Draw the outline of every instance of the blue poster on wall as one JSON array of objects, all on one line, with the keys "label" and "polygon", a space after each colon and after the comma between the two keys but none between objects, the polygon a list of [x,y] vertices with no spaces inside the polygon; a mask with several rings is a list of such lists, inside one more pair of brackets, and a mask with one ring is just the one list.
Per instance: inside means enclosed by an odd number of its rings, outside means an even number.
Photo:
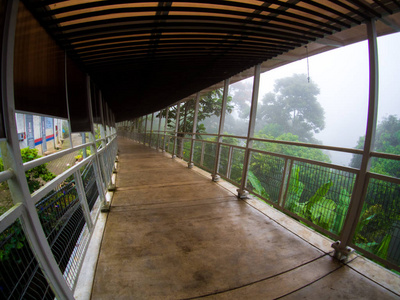
[{"label": "blue poster on wall", "polygon": [[33,149],[35,148],[34,135],[33,116],[34,115],[27,115],[25,116],[26,122],[26,133],[27,143],[28,147]]},{"label": "blue poster on wall", "polygon": [[53,118],[46,117],[45,119],[46,125],[46,129],[53,129]]}]

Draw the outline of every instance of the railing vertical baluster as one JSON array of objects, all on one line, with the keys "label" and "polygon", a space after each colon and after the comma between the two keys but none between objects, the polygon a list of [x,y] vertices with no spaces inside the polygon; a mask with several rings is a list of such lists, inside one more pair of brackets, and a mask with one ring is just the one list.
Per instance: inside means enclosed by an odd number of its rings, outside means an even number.
[{"label": "railing vertical baluster", "polygon": [[[283,176],[280,194],[279,199],[279,203],[282,208],[284,208],[286,203],[286,201],[288,194],[290,180],[293,167],[293,160],[287,159],[285,159],[284,175]],[[284,189],[284,193],[281,194],[282,191],[283,193],[283,187]],[[287,169],[287,165],[289,164],[289,166]]]},{"label": "railing vertical baluster", "polygon": [[160,136],[161,126],[162,114],[162,110],[160,110],[159,113],[159,118],[158,131],[157,136],[156,149],[159,150],[160,146],[159,148]]},{"label": "railing vertical baluster", "polygon": [[231,146],[229,146],[228,156],[227,167],[227,173],[226,171],[227,178],[231,179],[231,171],[232,163],[233,151],[233,147]]},{"label": "railing vertical baluster", "polygon": [[78,195],[82,209],[84,217],[90,232],[94,231],[93,230],[93,225],[92,220],[90,216],[90,210],[88,206],[86,195],[82,178],[80,170],[77,170],[74,174],[75,182]]},{"label": "railing vertical baluster", "polygon": [[172,158],[175,158],[176,156],[176,151],[178,135],[179,127],[180,119],[179,121],[180,115],[180,107],[181,103],[180,101],[177,105],[176,117],[176,121],[174,137],[174,141],[172,154]]},{"label": "railing vertical baluster", "polygon": [[205,145],[204,141],[201,141],[201,149],[200,162],[200,166],[203,166],[204,161]]},{"label": "railing vertical baluster", "polygon": [[193,125],[191,139],[191,143],[190,154],[188,164],[188,168],[193,168],[194,164],[193,163],[194,145],[194,141],[196,136],[197,128],[197,124],[199,105],[200,98],[200,94],[199,91],[196,95],[195,106],[195,108],[193,120]]},{"label": "railing vertical baluster", "polygon": [[153,147],[152,146],[153,130],[154,115],[154,111],[151,115],[151,122],[150,129],[149,144],[149,148]]},{"label": "railing vertical baluster", "polygon": [[230,80],[231,79],[226,79],[224,82],[223,96],[222,101],[219,126],[218,133],[216,154],[213,173],[212,174],[212,180],[216,182],[221,178],[218,174],[219,168],[220,154],[221,144],[223,140],[222,136],[224,127],[226,112],[227,99]]}]

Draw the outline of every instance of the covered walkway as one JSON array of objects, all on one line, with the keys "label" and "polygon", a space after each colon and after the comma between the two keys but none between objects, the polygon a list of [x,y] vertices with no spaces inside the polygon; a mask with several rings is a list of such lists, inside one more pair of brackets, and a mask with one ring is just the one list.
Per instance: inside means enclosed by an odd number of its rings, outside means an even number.
[{"label": "covered walkway", "polygon": [[[186,299],[202,297],[221,299],[335,299],[398,299],[399,295],[378,283],[382,278],[378,275],[372,280],[362,274],[355,264],[344,265],[333,260],[326,239],[315,240],[315,234],[299,225],[306,236],[314,236],[314,242],[296,234],[296,230],[287,231],[288,217],[286,224],[281,224],[247,201],[239,200],[226,185],[215,183],[194,169],[189,169],[176,160],[169,159],[167,155],[129,140],[119,138],[119,166],[116,184],[117,188],[108,217],[104,234],[92,292],[92,299]],[[364,259],[357,256],[354,261]]]}]

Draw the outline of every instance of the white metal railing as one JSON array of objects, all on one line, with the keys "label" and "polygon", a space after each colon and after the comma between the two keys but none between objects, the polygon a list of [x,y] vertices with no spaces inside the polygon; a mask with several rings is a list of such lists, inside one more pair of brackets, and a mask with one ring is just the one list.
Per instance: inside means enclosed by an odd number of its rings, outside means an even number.
[{"label": "white metal railing", "polygon": [[[188,100],[183,100],[158,112],[159,119],[158,130],[153,129],[154,114],[117,124],[118,134],[157,149],[171,153],[172,158],[179,157],[187,161],[189,169],[193,164],[210,171],[213,181],[221,177],[238,186],[238,197],[245,198],[251,193],[293,217],[313,227],[330,237],[337,240],[332,246],[338,259],[346,259],[353,248],[361,252],[366,256],[395,270],[400,271],[400,252],[391,251],[400,245],[400,179],[372,173],[370,169],[371,158],[376,158],[400,161],[400,155],[373,152],[373,145],[376,127],[377,95],[377,67],[376,34],[374,21],[367,23],[369,46],[370,68],[370,79],[369,106],[365,144],[363,150],[348,148],[259,138],[254,135],[260,76],[260,64],[254,68],[253,92],[251,102],[247,136],[228,135],[223,133],[229,85],[229,79],[225,80],[221,107],[218,113],[220,120],[218,134],[200,133],[196,131],[200,91],[195,98],[195,109],[190,112],[193,125],[192,133],[182,130],[181,104]],[[357,169],[309,159],[256,149],[259,142],[290,147],[303,147],[358,155],[362,158],[361,167]],[[275,169],[267,174],[254,174],[257,170],[257,155],[265,159],[262,163],[271,168],[279,164],[280,169]],[[237,145],[226,143],[225,138],[238,139]],[[155,143],[152,137],[162,137],[163,143]],[[164,119],[164,128],[161,128],[161,119]],[[371,237],[370,232],[375,232],[377,236]],[[304,176],[308,173],[314,172],[313,176]],[[203,137],[216,139],[214,141],[207,140]],[[149,118],[152,125],[147,125]],[[269,197],[273,192],[275,197]]]},{"label": "white metal railing", "polygon": [[[35,297],[42,293],[42,297],[48,296],[63,299],[72,299],[72,292],[76,285],[76,280],[81,268],[83,258],[101,207],[106,205],[105,188],[110,185],[117,149],[116,134],[114,129],[114,133],[95,141],[91,132],[92,142],[87,143],[24,163],[19,167],[15,166],[0,173],[0,182],[9,181],[10,189],[15,198],[22,194],[20,186],[13,183],[20,173],[24,177],[20,184],[26,184],[24,172],[63,157],[76,151],[87,147],[91,147],[91,155],[85,158],[54,178],[32,194],[24,193],[28,199],[21,201],[14,199],[15,205],[0,217],[0,253],[1,285],[7,284],[7,289],[3,288],[0,294],[5,298],[14,297]],[[5,166],[11,165],[19,153],[19,147],[10,153],[3,153],[12,147],[7,146],[7,141],[2,141],[2,156]],[[50,288],[55,281],[64,281],[65,288],[64,295],[57,291]],[[91,178],[85,178],[86,186],[83,182],[81,170],[91,168],[91,172],[86,172],[85,176],[90,173]],[[69,190],[61,192],[66,184],[66,179],[73,177]],[[96,153],[96,144],[99,140],[104,143],[102,150]],[[38,222],[27,224],[32,215]],[[33,209],[29,213],[26,206],[24,202],[29,203]],[[39,241],[39,245],[35,244],[27,243],[27,241]],[[51,273],[58,273],[58,278],[51,277]],[[38,284],[38,279],[42,287],[31,287]],[[86,198],[90,189],[90,199]],[[58,232],[56,236],[48,232]],[[27,280],[24,274],[29,275]],[[36,281],[30,286],[32,280]],[[53,198],[48,198],[51,193]]]}]

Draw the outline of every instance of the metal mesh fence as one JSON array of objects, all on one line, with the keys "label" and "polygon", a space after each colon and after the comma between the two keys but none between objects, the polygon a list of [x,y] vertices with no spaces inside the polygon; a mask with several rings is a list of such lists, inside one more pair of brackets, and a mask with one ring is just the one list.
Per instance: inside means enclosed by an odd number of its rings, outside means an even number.
[{"label": "metal mesh fence", "polygon": [[294,213],[310,221],[314,224],[334,234],[339,234],[343,226],[349,206],[355,180],[355,174],[326,167],[309,163],[295,161],[292,165],[290,178],[285,201],[285,208]]},{"label": "metal mesh fence", "polygon": [[77,194],[74,181],[71,181],[40,201],[36,205],[39,217],[48,242],[53,253],[55,259],[69,286],[73,288],[76,277],[78,273],[83,251],[86,245],[87,241],[81,236],[85,225],[85,221],[80,203]]},{"label": "metal mesh fence", "polygon": [[248,174],[246,186],[249,190],[254,192],[272,202],[278,203],[281,189],[283,183],[285,160],[283,158],[265,154],[252,152],[250,154],[250,161]]},{"label": "metal mesh fence", "polygon": [[231,163],[229,166],[228,174],[228,178],[232,180],[234,182],[240,185],[241,183],[243,167],[245,153],[244,149],[237,148],[233,148],[232,155]]},{"label": "metal mesh fence", "polygon": [[364,204],[356,230],[353,241],[355,245],[388,261],[396,266],[400,266],[400,185],[378,179],[372,178],[369,182],[366,196]]},{"label": "metal mesh fence", "polygon": [[31,250],[18,218],[15,222],[0,234],[0,299],[46,299],[53,300],[55,297],[38,264]]},{"label": "metal mesh fence", "polygon": [[191,147],[191,140],[189,139],[182,139],[182,159],[188,162],[190,157]]},{"label": "metal mesh fence", "polygon": [[216,150],[216,146],[218,146],[214,143],[204,143],[204,155],[203,164],[202,166],[207,170],[211,172],[213,171],[215,162]]},{"label": "metal mesh fence", "polygon": [[202,162],[202,151],[203,143],[200,141],[196,141],[198,140],[194,141],[193,157],[193,161],[195,165],[200,166]]},{"label": "metal mesh fence", "polygon": [[84,187],[89,209],[91,211],[95,203],[97,198],[99,195],[96,183],[96,181],[93,164],[92,165],[92,162],[87,165],[85,169],[82,173],[82,179]]},{"label": "metal mesh fence", "polygon": [[219,160],[218,173],[223,176],[226,177],[227,177],[228,165],[229,159],[229,155],[230,147],[225,145],[221,145],[220,148],[220,156]]}]

